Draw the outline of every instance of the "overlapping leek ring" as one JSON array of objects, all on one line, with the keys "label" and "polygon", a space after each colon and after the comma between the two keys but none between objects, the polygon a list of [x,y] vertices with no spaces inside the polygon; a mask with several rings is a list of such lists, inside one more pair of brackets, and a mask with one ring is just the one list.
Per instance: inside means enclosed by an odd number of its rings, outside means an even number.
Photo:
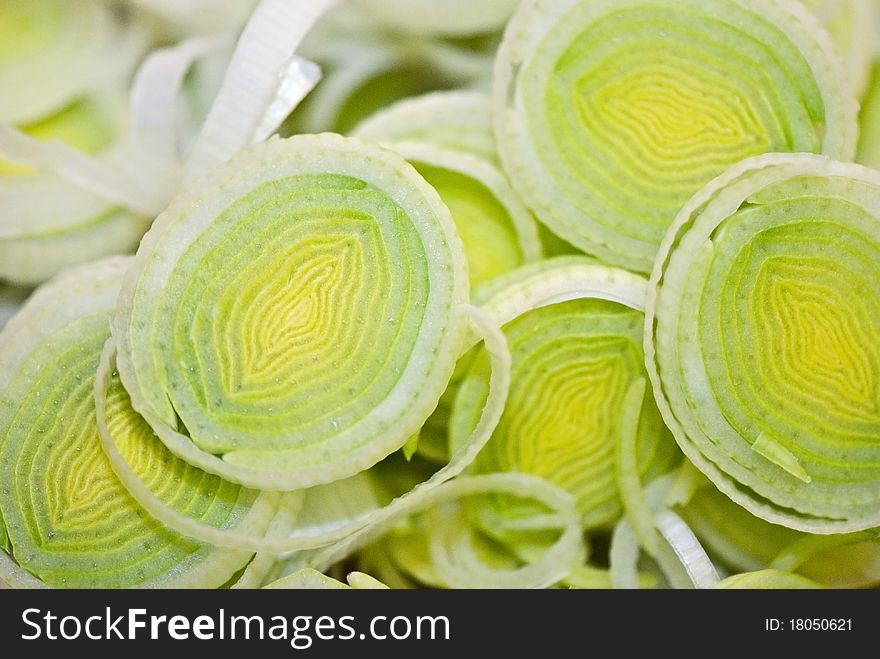
[{"label": "overlapping leek ring", "polygon": [[[585,257],[560,257],[528,265],[488,284],[478,293],[487,311],[502,325],[510,345],[512,358],[511,391],[505,410],[493,436],[472,465],[473,472],[518,471],[541,476],[574,495],[585,527],[590,528],[608,524],[621,514],[620,474],[615,472],[620,455],[634,456],[622,480],[656,475],[666,469],[677,452],[650,395],[646,395],[643,356],[641,346],[646,279],[626,271],[598,264]],[[451,446],[455,446],[474,424],[486,395],[487,365],[484,354],[476,356],[462,381],[452,411],[449,433]],[[500,499],[485,506],[484,526],[500,530],[518,512]],[[620,443],[630,447],[620,452]]]},{"label": "overlapping leek ring", "polygon": [[[253,555],[247,550],[221,549],[191,540],[165,528],[137,504],[114,473],[99,440],[95,417],[94,382],[102,347],[109,336],[109,322],[129,259],[113,258],[69,270],[36,292],[0,335],[0,525],[0,544],[9,555],[0,557],[0,579],[14,586],[99,587],[220,587]],[[262,535],[274,516],[277,496],[260,494],[203,472],[174,457],[131,410],[117,377],[108,400],[108,420],[120,439],[120,451],[167,505],[210,526]]]},{"label": "overlapping leek ring", "polygon": [[460,307],[468,302],[467,268],[461,244],[448,210],[435,192],[399,155],[358,140],[328,134],[269,140],[210,173],[176,199],[144,238],[133,267],[128,271],[113,326],[120,375],[135,407],[172,451],[190,463],[234,481],[263,489],[290,490],[331,482],[359,472],[401,447],[422,425],[446,387],[460,349],[466,322]]},{"label": "overlapping leek ring", "polygon": [[856,138],[856,103],[847,85],[842,63],[833,53],[827,33],[801,5],[784,0],[530,0],[523,3],[509,23],[496,62],[493,95],[496,133],[502,161],[516,188],[541,221],[572,244],[608,262],[648,273],[664,233],[685,201],[710,180],[743,158],[769,152],[811,152],[851,160]]},{"label": "overlapping leek ring", "polygon": [[855,531],[880,525],[880,260],[880,174],[872,170],[807,154],[762,156],[741,163],[705,187],[684,206],[661,247],[648,295],[645,343],[646,362],[661,412],[685,454],[719,489],[759,518],[796,529],[821,534]]}]

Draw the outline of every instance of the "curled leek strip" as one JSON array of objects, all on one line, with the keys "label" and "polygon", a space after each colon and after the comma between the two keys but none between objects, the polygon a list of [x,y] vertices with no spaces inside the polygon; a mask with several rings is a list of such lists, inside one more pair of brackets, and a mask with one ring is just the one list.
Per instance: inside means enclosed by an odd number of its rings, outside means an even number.
[{"label": "curled leek strip", "polygon": [[[670,474],[654,480],[644,491],[645,503],[652,517],[652,522],[658,533],[657,540],[650,549],[668,584],[674,588],[711,588],[720,580],[715,566],[692,530],[681,517],[667,508],[667,500],[673,495],[675,482]],[[625,589],[640,588],[640,581],[637,568],[640,553],[639,544],[649,548],[626,518],[622,518],[614,527],[609,555],[610,561],[609,577],[613,588]]]},{"label": "curled leek strip", "polygon": [[496,132],[501,158],[515,186],[541,221],[574,245],[613,264],[648,273],[664,233],[685,201],[707,182],[744,157],[770,152],[813,152],[849,160],[853,155],[857,133],[855,100],[845,84],[842,64],[832,51],[828,35],[802,6],[782,0],[595,0],[530,0],[523,2],[508,25],[496,62],[493,91]]},{"label": "curled leek strip", "polygon": [[468,299],[465,258],[448,210],[431,187],[395,153],[332,134],[273,140],[248,151],[192,185],[158,218],[142,242],[134,265],[127,274],[112,332],[119,348],[118,368],[133,405],[175,454],[206,470],[256,488],[292,490],[337,480],[365,469],[402,446],[431,413],[452,373],[466,323],[459,309]]},{"label": "curled leek strip", "polygon": [[144,46],[145,36],[137,24],[125,25],[105,2],[84,0],[73,3],[66,0],[5,0],[0,6],[0,122],[18,125],[31,123],[49,116],[90,93],[97,86],[121,80],[132,69]]},{"label": "curled leek strip", "polygon": [[491,97],[482,91],[455,90],[451,91],[438,91],[399,101],[378,112],[361,122],[354,130],[352,135],[363,139],[380,142],[416,141],[429,143],[472,154],[491,162],[497,162],[497,151],[493,132]]},{"label": "curled leek strip", "polygon": [[[615,475],[616,446],[626,431],[624,420],[635,419],[631,440],[634,456],[622,482],[632,487],[633,478],[657,476],[668,468],[677,453],[650,395],[645,395],[643,358],[641,346],[646,279],[626,271],[598,264],[585,257],[561,257],[528,265],[486,284],[476,298],[503,328],[510,344],[513,361],[511,393],[502,418],[491,439],[472,467],[475,472],[517,471],[539,475],[574,495],[586,528],[599,527],[613,522],[622,512],[621,495]],[[485,355],[477,355],[460,386],[450,420],[450,441],[453,448],[472,427],[486,394],[487,377]],[[500,499],[484,502],[481,524],[500,533],[517,510]],[[639,395],[628,394],[639,381],[643,384]]]},{"label": "curled leek strip", "polygon": [[433,544],[432,556],[440,570],[440,580],[452,587],[474,587],[489,588],[504,585],[525,588],[538,588],[547,586],[562,580],[583,560],[584,550],[580,521],[573,498],[563,490],[536,476],[518,473],[498,473],[459,477],[429,491],[425,489],[423,496],[411,498],[383,519],[335,544],[308,557],[308,566],[320,570],[324,570],[384,534],[408,516],[436,507],[443,503],[476,496],[499,495],[533,499],[543,507],[555,511],[544,519],[554,528],[560,529],[558,536],[542,555],[519,567],[497,569],[480,562],[469,549],[467,545],[450,548],[438,537]]},{"label": "curled leek strip", "polygon": [[385,144],[407,159],[438,193],[451,212],[463,244],[467,258],[471,284],[474,285],[541,257],[541,247],[537,226],[531,214],[512,189],[504,174],[490,163],[476,156],[427,143],[412,141]]},{"label": "curled leek strip", "polygon": [[245,27],[212,108],[185,164],[185,173],[191,178],[201,175],[242,149],[269,136],[314,86],[320,78],[320,71],[315,64],[294,53],[308,30],[335,0],[261,0]]},{"label": "curled leek strip", "polygon": [[[129,259],[115,258],[71,269],[37,291],[0,335],[0,519],[3,547],[21,568],[48,585],[63,587],[219,587],[247,562],[252,554],[245,549],[220,549],[192,541],[169,530],[139,507],[113,472],[99,441],[95,420],[94,381],[102,346],[109,336],[108,324]],[[120,448],[138,475],[149,483],[167,505],[209,525],[256,534],[265,532],[275,512],[275,495],[266,495],[221,481],[174,458],[158,440],[141,441],[147,429],[142,421],[124,413],[125,391],[116,385],[108,400],[110,424],[121,439]],[[3,578],[24,587],[29,584],[4,559]]]},{"label": "curled leek strip", "polygon": [[880,241],[880,173],[858,166],[804,154],[763,156],[741,163],[705,187],[684,206],[662,245],[649,288],[645,342],[646,362],[660,410],[684,453],[722,492],[760,518],[798,530],[826,534],[861,530],[880,525],[880,346]]},{"label": "curled leek strip", "polygon": [[713,588],[726,589],[820,589],[821,585],[803,576],[775,570],[768,569],[759,571],[738,574],[728,577],[714,585]]},{"label": "curled leek strip", "polygon": [[8,321],[15,315],[22,304],[31,292],[29,288],[11,286],[0,284],[0,329],[1,331]]}]

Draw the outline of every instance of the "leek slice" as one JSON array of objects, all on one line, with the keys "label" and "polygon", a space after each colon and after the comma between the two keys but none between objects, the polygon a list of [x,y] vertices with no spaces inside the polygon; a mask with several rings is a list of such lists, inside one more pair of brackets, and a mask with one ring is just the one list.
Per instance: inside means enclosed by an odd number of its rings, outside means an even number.
[{"label": "leek slice", "polygon": [[[499,426],[472,466],[472,472],[517,471],[542,476],[575,496],[585,529],[611,524],[623,510],[615,471],[617,444],[631,431],[634,456],[626,480],[650,477],[667,471],[678,454],[650,396],[645,396],[643,355],[640,344],[646,281],[637,275],[590,261],[585,257],[559,257],[523,267],[486,285],[476,297],[503,328],[511,347],[513,362],[511,393]],[[485,355],[476,356],[458,391],[450,423],[450,444],[454,448],[473,426],[487,392]],[[517,507],[500,499],[483,501],[480,524],[504,537],[505,519],[517,516]],[[641,380],[643,389],[630,397],[627,392]],[[634,421],[627,432],[625,420]]]},{"label": "leek slice", "polygon": [[761,156],[739,164],[701,190],[685,205],[666,237],[650,281],[644,354],[661,413],[684,453],[722,492],[760,518],[795,529],[822,534],[856,531],[880,525],[880,346],[880,241],[880,175],[876,171],[807,154]]},{"label": "leek slice", "polygon": [[[311,488],[307,494],[305,507],[295,527],[288,532],[286,537],[280,537],[278,532],[268,535],[217,529],[167,505],[136,472],[118,446],[115,433],[107,420],[107,402],[115,376],[115,344],[109,340],[101,357],[95,385],[98,432],[113,469],[135,500],[157,519],[181,533],[217,546],[277,553],[301,550],[298,556],[308,558],[310,550],[333,543],[355,541],[359,533],[367,532],[401,516],[431,497],[434,489],[458,475],[470,464],[489,438],[501,415],[508,390],[510,362],[504,337],[483,312],[474,307],[466,307],[460,311],[469,316],[478,334],[484,339],[492,361],[490,392],[483,409],[483,413],[471,435],[451,457],[449,462],[424,481],[416,484],[384,506],[378,507],[369,496],[351,495],[352,489],[363,488],[362,473]],[[207,460],[189,450],[189,456],[216,468],[216,458],[210,456]],[[184,437],[171,434],[172,439],[180,440]],[[292,492],[288,496],[297,496],[300,492]]]},{"label": "leek slice", "polygon": [[[227,581],[252,555],[248,550],[218,548],[193,541],[168,530],[139,507],[114,474],[101,446],[95,422],[94,381],[102,346],[109,335],[109,321],[129,258],[115,258],[71,269],[37,290],[0,334],[0,514],[6,557],[0,578],[19,586],[33,585],[34,579],[55,587],[218,587]],[[120,439],[120,448],[141,479],[145,479],[167,505],[214,527],[256,534],[263,533],[274,515],[276,495],[267,495],[221,481],[174,458],[161,443],[147,435],[149,429],[125,410],[126,395],[116,381],[108,400],[108,421]]]},{"label": "leek slice", "polygon": [[400,447],[420,427],[437,402],[452,372],[465,326],[459,307],[468,301],[465,256],[448,211],[431,188],[399,156],[357,140],[325,135],[275,139],[247,152],[189,187],[157,220],[143,240],[133,268],[127,274],[112,332],[119,348],[118,367],[133,405],[174,453],[210,472],[259,488],[293,490],[335,480],[360,472]]},{"label": "leek slice", "polygon": [[483,159],[453,150],[418,141],[404,141],[384,144],[405,157],[438,193],[451,212],[467,256],[471,284],[475,285],[541,257],[541,245],[536,223],[530,212],[516,195],[503,173]]},{"label": "leek slice", "polygon": [[780,0],[595,0],[531,0],[522,3],[509,24],[497,56],[493,88],[495,127],[502,162],[516,188],[541,221],[572,244],[613,264],[648,273],[663,235],[684,202],[703,185],[742,158],[768,152],[813,152],[850,160],[855,153],[857,104],[825,30],[801,5]]}]

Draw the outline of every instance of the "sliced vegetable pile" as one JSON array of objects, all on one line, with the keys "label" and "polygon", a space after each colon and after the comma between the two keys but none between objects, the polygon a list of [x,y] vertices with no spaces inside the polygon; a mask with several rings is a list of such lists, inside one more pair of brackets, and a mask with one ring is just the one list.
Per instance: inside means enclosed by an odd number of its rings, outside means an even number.
[{"label": "sliced vegetable pile", "polygon": [[439,4],[428,0],[81,0],[5,0],[0,12],[0,588],[381,588],[859,588],[880,584],[880,171],[880,8],[871,0],[472,0]]}]

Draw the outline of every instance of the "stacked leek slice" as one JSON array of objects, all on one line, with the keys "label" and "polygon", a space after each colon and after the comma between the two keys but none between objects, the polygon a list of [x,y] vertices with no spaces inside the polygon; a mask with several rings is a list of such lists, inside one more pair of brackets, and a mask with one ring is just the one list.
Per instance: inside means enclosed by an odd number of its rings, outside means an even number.
[{"label": "stacked leek slice", "polygon": [[355,0],[128,1],[125,12],[112,2],[8,1],[0,14],[0,93],[0,134],[0,587],[449,588],[793,588],[873,586],[880,580],[880,174],[869,167],[880,154],[875,9],[870,3],[779,0],[538,0],[450,3]]}]

